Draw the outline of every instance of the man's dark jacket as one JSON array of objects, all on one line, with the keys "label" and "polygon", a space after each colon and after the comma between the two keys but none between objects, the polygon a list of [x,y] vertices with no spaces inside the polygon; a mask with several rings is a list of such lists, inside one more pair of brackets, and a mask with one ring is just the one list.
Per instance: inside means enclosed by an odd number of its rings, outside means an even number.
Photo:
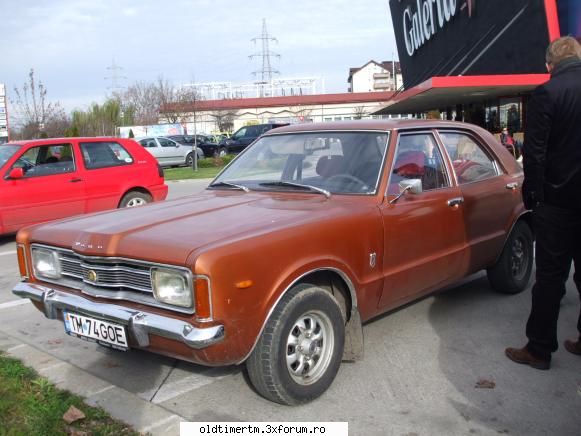
[{"label": "man's dark jacket", "polygon": [[581,61],[569,58],[561,62],[553,69],[550,80],[535,89],[527,106],[528,113],[524,139],[523,164],[525,179],[523,187],[523,197],[526,207],[530,209],[540,202],[567,209],[581,210]]}]

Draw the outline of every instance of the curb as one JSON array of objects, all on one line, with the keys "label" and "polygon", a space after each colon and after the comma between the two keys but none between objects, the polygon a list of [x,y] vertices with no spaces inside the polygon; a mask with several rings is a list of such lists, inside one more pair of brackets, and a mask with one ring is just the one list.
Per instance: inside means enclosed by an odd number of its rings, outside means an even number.
[{"label": "curb", "polygon": [[95,407],[100,407],[114,418],[131,426],[138,432],[151,434],[152,436],[163,435],[180,435],[180,423],[188,420],[153,403],[147,401],[130,392],[116,386],[89,373],[67,362],[61,360],[28,344],[23,343],[0,330],[0,350],[4,351],[10,357],[15,358],[32,368],[41,376],[46,378],[58,388],[83,397],[86,404]]}]

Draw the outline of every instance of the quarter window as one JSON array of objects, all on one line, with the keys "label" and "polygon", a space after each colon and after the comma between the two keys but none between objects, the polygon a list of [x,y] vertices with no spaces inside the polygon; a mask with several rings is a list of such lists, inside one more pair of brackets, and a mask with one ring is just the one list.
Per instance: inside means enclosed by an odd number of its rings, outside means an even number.
[{"label": "quarter window", "polygon": [[36,147],[32,147],[22,154],[11,168],[22,168],[24,172],[24,177],[34,177],[51,175],[74,172],[75,170],[75,165],[73,157],[72,144],[55,144]]},{"label": "quarter window", "polygon": [[498,175],[498,171],[494,161],[481,145],[470,136],[466,134],[457,132],[439,132],[441,138],[451,158],[457,178],[459,184],[469,183],[487,179]]},{"label": "quarter window", "polygon": [[429,133],[416,133],[414,134],[403,134],[400,136],[396,155],[390,177],[390,181],[388,193],[395,195],[399,194],[399,181],[406,179],[420,179],[422,183],[422,190],[426,191],[448,187],[449,183],[441,154],[438,148],[433,135]]},{"label": "quarter window", "polygon": [[91,169],[127,165],[133,163],[133,159],[129,153],[117,142],[86,142],[80,144],[81,149],[86,168]]}]

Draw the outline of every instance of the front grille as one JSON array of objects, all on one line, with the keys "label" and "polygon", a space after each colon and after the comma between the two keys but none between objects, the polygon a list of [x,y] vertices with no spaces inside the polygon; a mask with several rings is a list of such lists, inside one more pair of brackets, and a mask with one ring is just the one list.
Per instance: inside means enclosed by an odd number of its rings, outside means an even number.
[{"label": "front grille", "polygon": [[33,244],[32,249],[36,246],[53,250],[57,252],[61,267],[62,278],[53,280],[41,278],[45,281],[78,290],[91,296],[118,300],[125,300],[168,309],[185,313],[193,313],[193,308],[183,308],[166,304],[159,302],[153,297],[152,270],[157,267],[190,271],[185,268],[171,265],[164,265],[132,259],[100,256],[84,256],[70,250],[37,244]]},{"label": "front grille", "polygon": [[120,260],[116,259],[112,261],[106,258],[84,257],[72,252],[64,252],[59,250],[59,257],[63,275],[80,280],[93,286],[110,288],[127,289],[150,293],[152,292],[151,275],[151,267]]}]

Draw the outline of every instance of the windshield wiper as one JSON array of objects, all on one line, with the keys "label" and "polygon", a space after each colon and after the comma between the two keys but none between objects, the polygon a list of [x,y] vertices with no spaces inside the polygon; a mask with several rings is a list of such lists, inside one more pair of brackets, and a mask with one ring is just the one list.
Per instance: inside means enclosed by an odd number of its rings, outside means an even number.
[{"label": "windshield wiper", "polygon": [[283,186],[294,187],[309,190],[309,191],[319,193],[325,195],[328,199],[331,195],[330,191],[315,186],[302,184],[286,181],[273,181],[271,182],[263,182],[258,185],[263,186]]},{"label": "windshield wiper", "polygon": [[212,183],[208,187],[226,186],[235,188],[241,190],[245,192],[250,192],[250,190],[248,187],[238,184],[227,181],[220,181]]}]

